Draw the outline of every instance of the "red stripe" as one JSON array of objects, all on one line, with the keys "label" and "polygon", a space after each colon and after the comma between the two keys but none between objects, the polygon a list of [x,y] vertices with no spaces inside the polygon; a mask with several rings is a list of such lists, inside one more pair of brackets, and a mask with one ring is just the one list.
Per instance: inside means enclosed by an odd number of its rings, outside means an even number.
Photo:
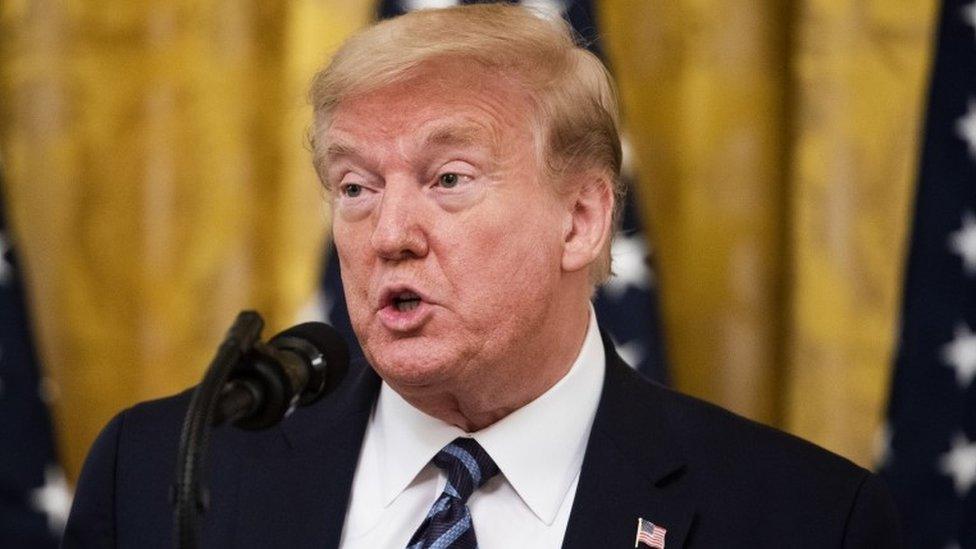
[{"label": "red stripe", "polygon": [[649,536],[647,533],[643,532],[639,535],[639,541],[644,543],[651,547],[659,548],[663,548],[664,540],[656,536]]}]

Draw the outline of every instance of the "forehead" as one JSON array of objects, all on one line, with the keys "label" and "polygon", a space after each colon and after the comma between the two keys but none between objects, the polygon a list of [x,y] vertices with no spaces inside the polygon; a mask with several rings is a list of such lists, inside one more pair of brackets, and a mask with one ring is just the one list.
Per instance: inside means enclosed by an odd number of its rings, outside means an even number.
[{"label": "forehead", "polygon": [[448,144],[500,146],[527,138],[534,139],[532,102],[528,93],[515,78],[458,60],[427,63],[406,79],[341,100],[333,112],[324,140],[329,152],[341,151],[350,147],[362,147],[395,140],[402,147],[409,141],[419,141],[429,145]]}]

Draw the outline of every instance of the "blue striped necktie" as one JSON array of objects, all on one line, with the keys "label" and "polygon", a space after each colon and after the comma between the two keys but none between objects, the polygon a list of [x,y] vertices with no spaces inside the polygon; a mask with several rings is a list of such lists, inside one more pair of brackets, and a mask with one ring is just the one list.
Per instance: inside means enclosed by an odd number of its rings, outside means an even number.
[{"label": "blue striped necktie", "polygon": [[444,491],[431,508],[423,522],[408,543],[407,549],[477,549],[477,543],[469,509],[466,504],[469,497],[499,471],[497,466],[486,452],[473,438],[458,438],[444,448],[431,461],[447,475],[447,482]]}]

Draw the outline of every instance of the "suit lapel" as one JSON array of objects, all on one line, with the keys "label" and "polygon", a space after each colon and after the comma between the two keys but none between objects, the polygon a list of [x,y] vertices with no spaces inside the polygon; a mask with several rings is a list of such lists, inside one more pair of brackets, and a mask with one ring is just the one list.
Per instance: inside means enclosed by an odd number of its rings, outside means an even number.
[{"label": "suit lapel", "polygon": [[322,402],[298,411],[283,422],[281,428],[250,456],[242,480],[237,542],[234,546],[249,547],[336,547],[339,543],[353,478],[366,425],[380,385],[380,379],[365,362],[359,368],[351,367],[349,377],[337,391]]},{"label": "suit lapel", "polygon": [[639,517],[666,528],[666,548],[673,549],[683,546],[695,516],[694,500],[686,474],[681,442],[669,427],[662,401],[666,394],[660,387],[641,378],[618,357],[608,337],[604,336],[604,345],[607,353],[606,374],[603,391],[580,474],[580,478],[563,545],[563,549],[582,549],[594,547],[634,547]]}]

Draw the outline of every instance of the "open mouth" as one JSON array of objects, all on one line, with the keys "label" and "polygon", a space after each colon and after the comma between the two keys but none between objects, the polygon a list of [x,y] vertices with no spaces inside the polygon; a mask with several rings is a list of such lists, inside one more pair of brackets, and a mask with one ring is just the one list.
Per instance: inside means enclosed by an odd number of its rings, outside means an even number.
[{"label": "open mouth", "polygon": [[391,304],[398,312],[406,312],[417,308],[421,302],[420,296],[415,293],[408,291],[400,292],[392,296]]},{"label": "open mouth", "polygon": [[420,290],[406,285],[390,286],[383,291],[377,312],[380,321],[386,329],[398,334],[407,335],[415,333],[423,327],[430,319],[433,313],[432,305],[436,304]]}]

